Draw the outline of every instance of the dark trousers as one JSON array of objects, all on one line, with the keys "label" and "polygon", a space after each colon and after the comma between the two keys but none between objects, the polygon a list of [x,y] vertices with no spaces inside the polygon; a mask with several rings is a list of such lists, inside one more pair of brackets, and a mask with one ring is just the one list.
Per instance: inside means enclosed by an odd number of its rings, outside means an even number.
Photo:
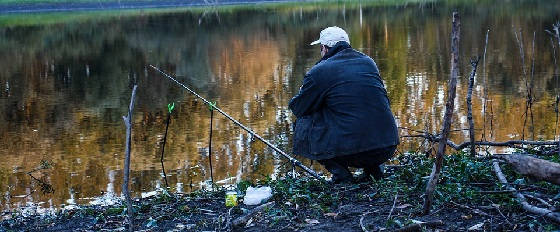
[{"label": "dark trousers", "polygon": [[354,154],[335,157],[330,159],[318,160],[318,162],[324,166],[333,176],[333,182],[343,182],[352,180],[352,175],[348,169],[348,167],[363,168],[365,177],[373,176],[375,179],[379,179],[383,178],[383,171],[380,166],[382,164],[392,157],[396,149],[396,145],[388,147],[371,150]]}]

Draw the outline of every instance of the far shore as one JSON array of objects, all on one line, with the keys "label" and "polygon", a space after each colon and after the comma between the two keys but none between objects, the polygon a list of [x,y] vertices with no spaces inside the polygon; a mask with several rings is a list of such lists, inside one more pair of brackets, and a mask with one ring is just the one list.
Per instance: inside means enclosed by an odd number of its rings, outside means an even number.
[{"label": "far shore", "polygon": [[[91,1],[87,0],[79,1],[68,1],[62,0],[58,1],[52,0],[47,0],[43,2],[37,1],[38,2],[30,1],[18,2],[9,0],[7,1],[0,1],[0,14],[13,13],[26,13],[49,12],[78,11],[110,10],[121,9],[137,9],[160,8],[189,7],[214,6],[221,5],[236,5],[251,4],[274,3],[295,2],[292,0],[224,0],[220,1],[216,0],[156,0],[125,0],[121,1],[113,0],[105,0]],[[309,2],[307,1],[296,1],[299,2]]]}]

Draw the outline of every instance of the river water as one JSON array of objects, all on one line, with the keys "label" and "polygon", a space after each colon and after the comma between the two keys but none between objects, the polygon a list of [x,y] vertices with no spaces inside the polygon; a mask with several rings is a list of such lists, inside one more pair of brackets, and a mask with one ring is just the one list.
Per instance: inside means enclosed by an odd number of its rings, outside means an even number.
[{"label": "river water", "polygon": [[[465,141],[468,133],[459,129],[468,128],[465,100],[471,57],[484,54],[485,36],[489,29],[487,53],[480,63],[473,92],[473,112],[477,130],[477,139],[499,141],[522,138],[540,140],[554,139],[557,131],[556,101],[559,85],[552,44],[548,31],[559,17],[560,5],[557,1],[479,1],[475,3],[422,2],[405,4],[369,3],[318,3],[213,7],[188,9],[55,13],[24,15],[0,15],[0,203],[3,210],[34,204],[50,208],[119,196],[121,192],[125,131],[122,115],[126,115],[133,82],[139,85],[133,119],[131,187],[134,196],[141,196],[165,185],[161,175],[160,155],[168,103],[175,102],[165,152],[164,164],[172,191],[185,192],[200,188],[211,177],[208,162],[209,111],[206,105],[146,66],[152,64],[172,74],[280,148],[290,151],[293,116],[287,107],[289,100],[296,94],[305,73],[319,58],[319,48],[307,45],[317,39],[320,29],[333,25],[343,27],[349,33],[352,47],[370,56],[377,62],[386,85],[394,114],[401,127],[438,132],[442,121],[450,64],[450,19],[454,8],[461,14],[460,70],[452,138],[457,143]],[[257,180],[285,174],[291,167],[287,162],[217,113],[214,120],[212,161],[215,180],[222,184],[234,183],[242,179]],[[525,115],[526,91],[532,82],[534,101],[532,109],[533,120]],[[398,152],[415,151],[422,140],[403,139]],[[54,193],[43,193],[40,180],[51,185]],[[51,168],[27,173],[41,166],[42,161],[48,162]],[[524,66],[515,34],[523,46]],[[312,168],[321,171],[315,162]]]}]

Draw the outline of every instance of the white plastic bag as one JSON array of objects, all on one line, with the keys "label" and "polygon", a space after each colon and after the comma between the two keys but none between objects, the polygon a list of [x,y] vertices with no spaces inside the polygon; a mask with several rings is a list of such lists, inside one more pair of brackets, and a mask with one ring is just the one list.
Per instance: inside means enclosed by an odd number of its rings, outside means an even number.
[{"label": "white plastic bag", "polygon": [[272,197],[272,191],[270,187],[260,187],[258,188],[248,187],[243,201],[245,205],[257,205],[261,204],[265,202]]}]

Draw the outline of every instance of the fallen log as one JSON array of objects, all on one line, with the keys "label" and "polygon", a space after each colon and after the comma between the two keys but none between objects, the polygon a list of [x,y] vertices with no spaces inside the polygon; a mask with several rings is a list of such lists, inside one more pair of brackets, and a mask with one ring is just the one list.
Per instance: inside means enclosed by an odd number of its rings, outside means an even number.
[{"label": "fallen log", "polygon": [[560,164],[546,160],[541,159],[533,157],[528,155],[516,154],[509,155],[496,156],[496,158],[503,160],[513,167],[515,171],[523,175],[531,177],[537,180],[541,180],[549,182],[555,184],[560,185]]},{"label": "fallen log", "polygon": [[[560,213],[551,211],[551,210],[538,207],[532,205],[528,203],[524,195],[516,191],[513,191],[513,195],[517,198],[524,209],[529,212],[535,214],[543,216],[555,222],[556,223],[560,224]],[[516,190],[509,185],[507,180],[502,172],[498,162],[493,160],[493,168],[496,175],[499,181],[509,189],[512,190]]]}]

